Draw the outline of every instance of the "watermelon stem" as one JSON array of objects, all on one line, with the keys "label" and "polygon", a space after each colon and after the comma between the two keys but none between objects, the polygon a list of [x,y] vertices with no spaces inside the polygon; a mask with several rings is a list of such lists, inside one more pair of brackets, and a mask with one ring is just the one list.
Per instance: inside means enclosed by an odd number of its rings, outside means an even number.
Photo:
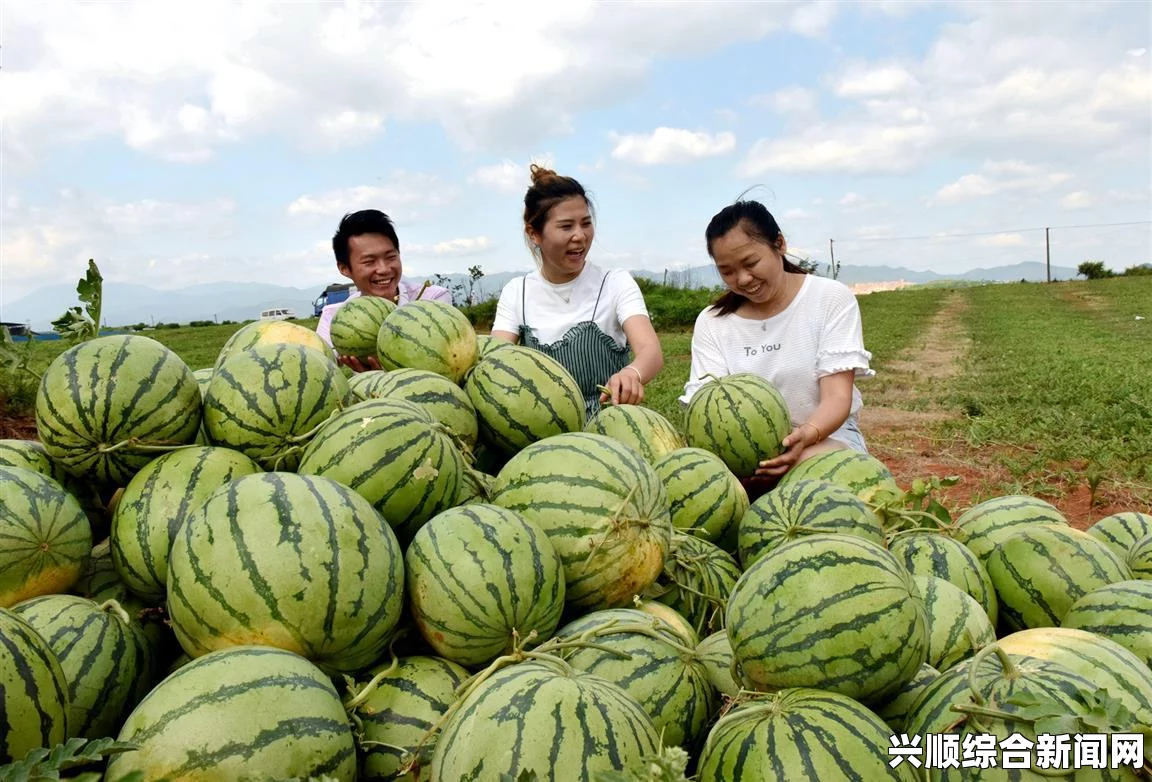
[{"label": "watermelon stem", "polygon": [[111,614],[119,619],[126,625],[131,624],[131,617],[124,609],[116,599],[109,599],[98,606],[100,611]]},{"label": "watermelon stem", "polygon": [[344,703],[345,710],[350,712],[362,706],[383,680],[395,673],[399,666],[399,660],[394,653],[389,666],[375,675],[364,687],[356,691],[353,684],[349,688],[353,696]]},{"label": "watermelon stem", "polygon": [[111,445],[100,444],[95,450],[100,454],[107,454],[126,449],[138,452],[169,452],[194,447],[193,444],[182,443],[162,444],[166,441],[161,441],[154,443],[144,442],[134,438],[130,438]]},{"label": "watermelon stem", "polygon": [[[609,520],[610,526],[585,559],[581,569],[582,576],[601,548],[613,534],[619,533],[622,526],[620,516],[640,486],[639,482],[632,487],[613,513]],[[627,519],[624,521],[639,521]]]}]

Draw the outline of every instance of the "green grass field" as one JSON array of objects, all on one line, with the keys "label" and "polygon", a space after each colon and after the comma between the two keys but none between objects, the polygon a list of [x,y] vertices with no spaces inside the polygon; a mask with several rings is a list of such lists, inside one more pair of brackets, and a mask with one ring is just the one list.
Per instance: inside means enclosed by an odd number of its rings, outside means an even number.
[{"label": "green grass field", "polygon": [[[941,411],[940,419],[925,436],[952,439],[985,459],[993,459],[1014,478],[1004,489],[1020,489],[1059,471],[1080,470],[1091,480],[1106,478],[1129,486],[1137,496],[1152,498],[1152,327],[1152,277],[1051,284],[1013,284],[890,291],[860,297],[865,337],[878,376],[860,384],[866,402],[899,409]],[[665,371],[647,387],[647,403],[680,426],[683,415],[677,399],[689,374],[690,333],[666,330],[661,336],[666,358]],[[144,332],[175,350],[194,369],[211,366],[221,345],[239,326],[202,326]],[[955,346],[930,344],[942,312],[948,343],[964,341],[965,349],[954,357],[951,377],[942,380],[926,372],[894,371],[897,365],[916,367],[926,352]],[[7,415],[29,416],[35,389],[33,378],[19,379],[0,375],[0,401],[7,400]],[[40,372],[66,346],[60,342],[42,342],[33,344],[31,366]],[[315,320],[302,320],[300,324],[314,328]]]}]

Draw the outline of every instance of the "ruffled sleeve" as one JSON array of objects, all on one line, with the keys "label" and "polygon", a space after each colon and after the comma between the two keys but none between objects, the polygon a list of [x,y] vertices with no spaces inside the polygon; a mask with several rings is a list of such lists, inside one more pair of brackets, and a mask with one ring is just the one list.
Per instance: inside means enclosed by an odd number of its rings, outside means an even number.
[{"label": "ruffled sleeve", "polygon": [[870,377],[876,374],[870,367],[872,354],[864,348],[860,310],[854,294],[843,284],[833,286],[834,295],[830,296],[817,356],[816,374],[818,378],[853,369],[856,378]]}]

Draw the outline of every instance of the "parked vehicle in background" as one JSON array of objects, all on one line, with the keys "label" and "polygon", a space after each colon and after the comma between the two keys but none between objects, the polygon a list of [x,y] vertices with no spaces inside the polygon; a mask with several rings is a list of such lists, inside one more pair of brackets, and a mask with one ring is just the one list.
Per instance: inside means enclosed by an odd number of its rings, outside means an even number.
[{"label": "parked vehicle in background", "polygon": [[313,305],[314,309],[313,316],[319,317],[325,305],[341,302],[346,300],[354,286],[354,283],[334,283],[327,286],[321,294],[314,300]]},{"label": "parked vehicle in background", "polygon": [[263,310],[260,315],[260,319],[284,320],[295,319],[296,317],[294,310],[286,308],[275,308]]}]

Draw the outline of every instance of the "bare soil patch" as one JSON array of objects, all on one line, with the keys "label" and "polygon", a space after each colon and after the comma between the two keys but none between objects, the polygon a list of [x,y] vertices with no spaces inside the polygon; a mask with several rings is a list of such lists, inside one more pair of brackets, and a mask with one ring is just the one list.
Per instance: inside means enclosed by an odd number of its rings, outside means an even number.
[{"label": "bare soil patch", "polygon": [[[900,485],[906,487],[916,478],[959,476],[959,483],[943,490],[940,500],[955,517],[977,502],[1014,492],[1015,478],[994,458],[998,455],[1016,455],[1011,448],[1000,446],[977,450],[954,438],[941,438],[935,434],[942,423],[962,417],[961,411],[942,408],[934,391],[960,373],[972,342],[962,325],[966,303],[960,292],[949,295],[928,327],[903,355],[881,368],[876,378],[860,384],[866,401],[861,413],[861,425],[871,453],[887,465]],[[1086,481],[1072,483],[1054,476],[1040,496],[1058,507],[1073,525],[1081,529],[1111,513],[1145,507],[1148,501],[1123,487],[1105,482],[1093,493]],[[1103,306],[1089,295],[1085,307]],[[1059,472],[1077,474],[1076,465],[1066,465],[1073,469]]]}]

